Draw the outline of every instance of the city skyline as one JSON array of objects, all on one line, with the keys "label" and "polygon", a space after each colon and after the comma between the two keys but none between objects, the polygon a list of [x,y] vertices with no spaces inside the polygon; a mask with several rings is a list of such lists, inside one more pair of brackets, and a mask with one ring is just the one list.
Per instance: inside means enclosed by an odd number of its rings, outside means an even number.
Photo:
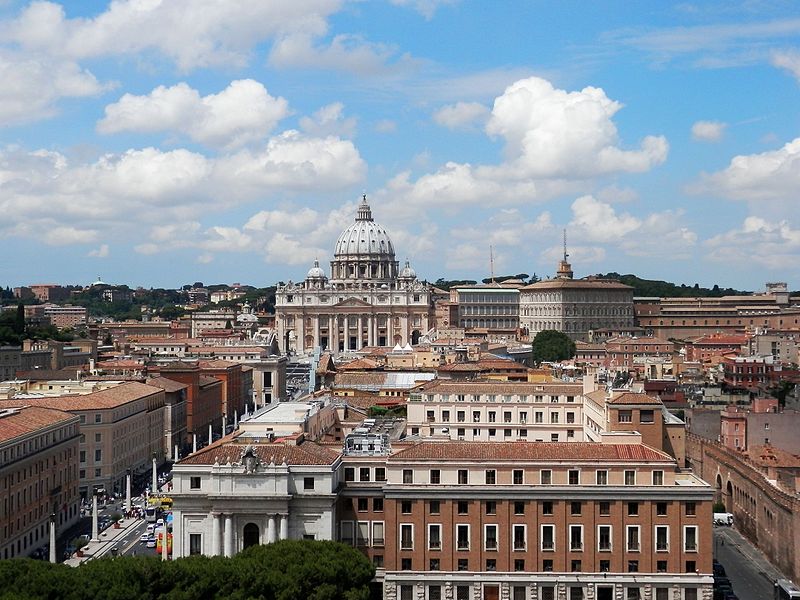
[{"label": "city skyline", "polygon": [[577,277],[612,271],[679,283],[761,290],[765,281],[783,280],[794,290],[800,285],[800,225],[792,193],[800,181],[797,97],[800,92],[800,10],[792,2],[746,1],[642,5],[611,1],[592,3],[485,3],[451,0],[392,0],[388,3],[308,2],[143,3],[131,0],[93,5],[75,2],[9,2],[0,7],[0,59],[8,84],[0,99],[3,134],[0,165],[0,236],[6,249],[0,261],[5,286],[38,283],[88,284],[99,275],[110,284],[174,287],[194,281],[264,285],[303,278],[316,258],[327,272],[337,235],[352,222],[360,195],[366,191],[377,222],[387,229],[401,262],[408,258],[422,280],[488,277],[490,244],[496,273],[552,275],[562,252],[562,229],[568,230],[568,251]]}]

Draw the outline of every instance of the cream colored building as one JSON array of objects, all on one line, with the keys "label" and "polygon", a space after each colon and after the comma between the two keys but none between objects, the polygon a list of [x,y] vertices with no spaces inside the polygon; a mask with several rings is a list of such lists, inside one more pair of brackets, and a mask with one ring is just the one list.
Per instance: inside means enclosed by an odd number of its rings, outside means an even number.
[{"label": "cream colored building", "polygon": [[434,315],[430,286],[417,280],[416,274],[407,261],[404,269],[399,269],[393,245],[386,230],[373,220],[371,210],[364,195],[358,208],[355,223],[343,231],[337,240],[329,278],[316,260],[303,282],[279,285],[276,294],[276,325],[279,347],[282,352],[309,353],[318,347],[337,353],[358,350],[370,346],[414,345],[433,327]]},{"label": "cream colored building", "polygon": [[634,326],[633,288],[617,281],[593,278],[573,279],[573,272],[565,254],[564,259],[560,262],[557,275],[554,279],[543,280],[520,289],[520,327],[527,330],[531,340],[539,331],[552,330],[564,332],[572,339],[587,341],[590,332],[596,329],[630,327]]}]

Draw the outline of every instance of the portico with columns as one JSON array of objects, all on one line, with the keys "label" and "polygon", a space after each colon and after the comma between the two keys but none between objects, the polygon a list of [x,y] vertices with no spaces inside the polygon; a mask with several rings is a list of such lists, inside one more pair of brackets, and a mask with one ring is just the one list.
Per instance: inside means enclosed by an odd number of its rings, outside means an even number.
[{"label": "portico with columns", "polygon": [[202,554],[208,556],[232,556],[251,545],[272,543],[284,539],[335,539],[334,531],[336,472],[339,460],[338,452],[308,442],[303,443],[302,448],[294,443],[258,443],[253,439],[237,441],[232,435],[177,462],[173,469],[173,539],[174,557]]},{"label": "portico with columns", "polygon": [[355,223],[343,231],[336,243],[329,279],[316,260],[303,282],[279,285],[276,292],[276,327],[280,348],[283,352],[310,353],[317,347],[336,353],[360,350],[365,347],[414,344],[434,326],[434,312],[430,285],[417,280],[416,273],[407,260],[402,270],[395,258],[394,247],[385,229],[374,222],[369,204],[364,195],[358,208]]}]

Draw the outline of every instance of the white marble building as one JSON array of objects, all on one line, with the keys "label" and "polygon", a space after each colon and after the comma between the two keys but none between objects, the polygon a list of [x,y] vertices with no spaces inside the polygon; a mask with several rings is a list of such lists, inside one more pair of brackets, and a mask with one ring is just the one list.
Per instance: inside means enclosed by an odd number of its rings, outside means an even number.
[{"label": "white marble building", "polygon": [[341,233],[337,240],[329,278],[316,260],[303,282],[279,285],[276,292],[276,326],[280,350],[284,352],[311,353],[317,346],[338,353],[370,346],[388,346],[414,344],[433,327],[434,315],[430,286],[417,280],[416,274],[407,261],[401,270],[387,230],[373,220],[371,210],[364,195],[358,209],[355,222]]}]

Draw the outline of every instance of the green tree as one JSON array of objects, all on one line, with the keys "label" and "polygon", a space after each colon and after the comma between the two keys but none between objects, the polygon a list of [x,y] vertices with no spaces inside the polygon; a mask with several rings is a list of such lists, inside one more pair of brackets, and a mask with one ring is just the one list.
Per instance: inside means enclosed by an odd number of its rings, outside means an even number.
[{"label": "green tree", "polygon": [[575,343],[563,332],[553,330],[543,330],[536,335],[532,343],[532,359],[535,364],[540,364],[543,362],[557,362],[575,357],[576,349]]}]

